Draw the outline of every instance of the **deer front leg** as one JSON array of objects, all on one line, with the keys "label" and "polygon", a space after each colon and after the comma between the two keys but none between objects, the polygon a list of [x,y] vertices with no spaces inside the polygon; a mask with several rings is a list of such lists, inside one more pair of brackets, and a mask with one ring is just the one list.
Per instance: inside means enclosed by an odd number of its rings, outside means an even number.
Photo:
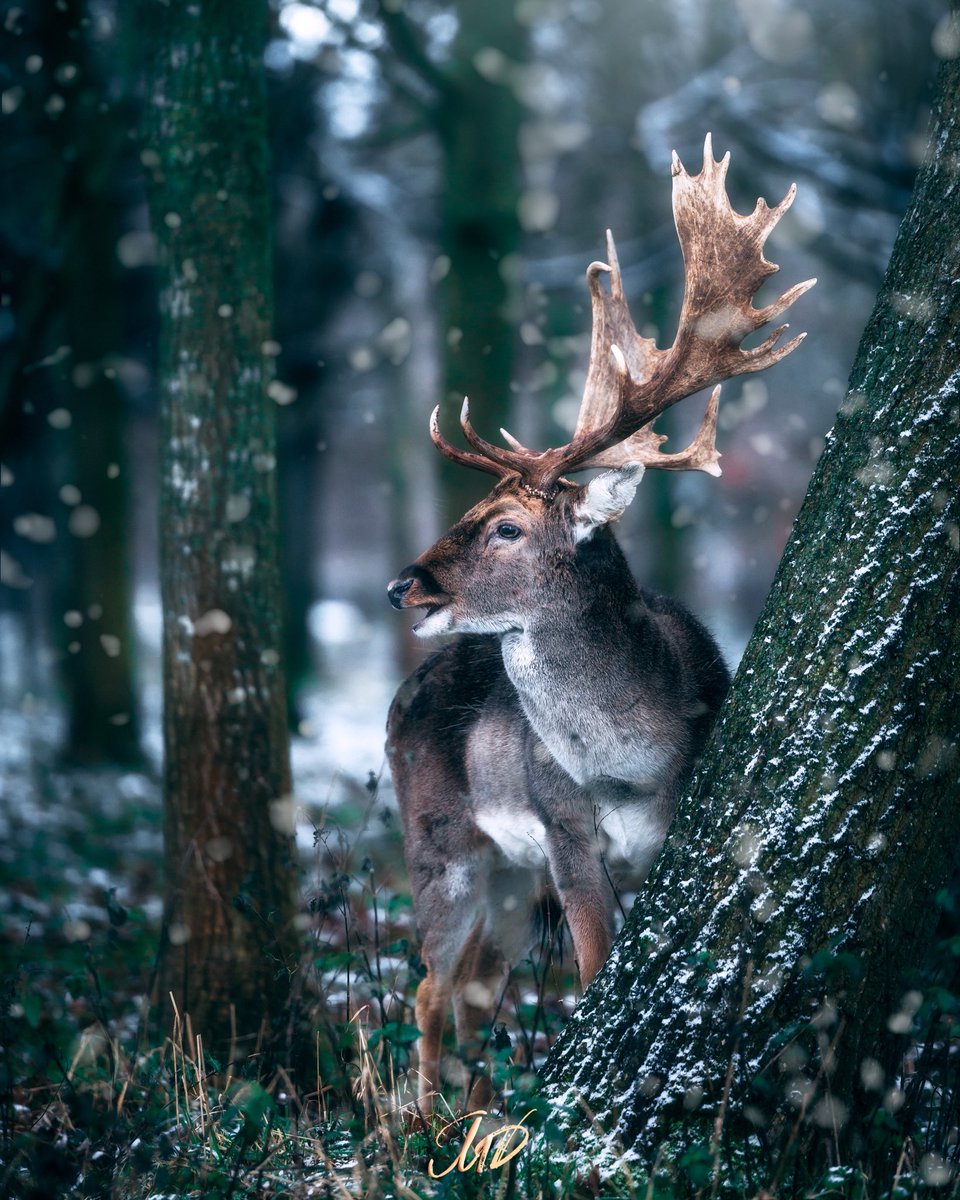
[{"label": "deer front leg", "polygon": [[548,828],[547,839],[550,870],[573,941],[575,954],[583,988],[589,986],[607,958],[612,944],[614,899],[612,889],[603,871],[596,839],[589,836],[586,830],[555,823]]}]

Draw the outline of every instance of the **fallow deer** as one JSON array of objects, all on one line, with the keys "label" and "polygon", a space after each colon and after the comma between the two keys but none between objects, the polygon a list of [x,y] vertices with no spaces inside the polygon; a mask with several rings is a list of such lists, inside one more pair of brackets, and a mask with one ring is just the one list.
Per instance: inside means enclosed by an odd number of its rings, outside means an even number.
[{"label": "fallow deer", "polygon": [[[778,346],[784,324],[754,349],[741,349],[743,339],[778,316],[816,281],[800,282],[764,308],[751,303],[764,278],[779,269],[761,253],[766,237],[793,200],[795,187],[771,210],[761,198],[750,216],[734,213],[724,189],[729,153],[718,163],[707,135],[702,173],[691,177],[673,155],[673,209],[685,266],[685,287],[677,337],[668,351],[638,334],[629,315],[613,240],[607,233],[607,263],[593,262],[586,272],[594,315],[589,367],[578,420],[570,443],[535,454],[503,430],[506,447],[492,445],[474,432],[465,400],[460,423],[470,450],[456,448],[442,436],[435,409],[429,426],[433,442],[451,460],[498,477],[495,488],[387,588],[393,607],[427,609],[414,630],[419,636],[459,635],[416,670],[398,691],[388,718],[388,753],[403,821],[406,853],[426,973],[415,998],[420,1042],[420,1111],[426,1113],[440,1081],[441,1039],[451,999],[461,1052],[475,1055],[508,972],[533,941],[533,914],[545,878],[553,887],[567,919],[583,987],[596,976],[612,944],[614,900],[606,864],[625,863],[642,878],[658,850],[729,683],[729,673],[713,638],[685,608],[636,584],[610,529],[629,504],[646,467],[720,474],[715,439],[720,386],[714,387],[700,429],[687,450],[665,454],[651,423],[670,406],[718,381],[766,368],[794,350],[804,335]],[[467,1104],[484,1104],[490,1087],[481,1074]],[[565,476],[589,468],[606,469],[581,487]]]}]

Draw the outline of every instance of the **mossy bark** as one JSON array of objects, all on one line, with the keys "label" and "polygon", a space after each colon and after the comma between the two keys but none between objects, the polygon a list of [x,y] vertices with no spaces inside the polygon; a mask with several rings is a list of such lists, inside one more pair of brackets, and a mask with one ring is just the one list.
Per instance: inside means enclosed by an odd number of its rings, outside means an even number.
[{"label": "mossy bark", "polygon": [[[736,1146],[752,1172],[751,1187],[770,1186],[788,1147],[801,1150],[807,1170],[832,1161],[866,1162],[877,1152],[876,1132],[897,1123],[891,1097],[929,976],[922,974],[938,921],[937,893],[956,877],[958,853],[956,678],[960,677],[958,558],[960,450],[960,227],[956,175],[960,144],[960,59],[944,64],[932,150],[899,233],[885,281],[860,347],[848,393],[817,469],[766,604],[695,782],[609,961],[560,1037],[547,1066],[547,1094],[556,1105],[580,1113],[568,1123],[571,1151],[582,1165],[612,1170],[621,1156],[650,1163],[665,1142],[672,1157],[699,1147],[706,1155]],[[935,1022],[920,1040],[936,1042]]]},{"label": "mossy bark", "polygon": [[160,981],[161,1001],[171,993],[212,1052],[226,1050],[233,1022],[242,1037],[282,1018],[297,954],[291,789],[283,675],[274,413],[269,395],[272,303],[266,108],[262,61],[268,14],[264,0],[203,0],[191,5],[146,1],[143,11],[151,21],[149,74],[150,112],[144,155],[150,172],[153,222],[161,247],[161,576],[164,617],[164,769],[167,884]]}]

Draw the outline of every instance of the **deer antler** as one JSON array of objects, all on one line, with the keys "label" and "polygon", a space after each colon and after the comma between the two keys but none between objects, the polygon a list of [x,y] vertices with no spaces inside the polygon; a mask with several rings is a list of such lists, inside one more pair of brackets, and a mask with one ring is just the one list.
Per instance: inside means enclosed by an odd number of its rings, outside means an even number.
[{"label": "deer antler", "polygon": [[[777,345],[787,325],[780,325],[759,347],[742,350],[743,339],[781,314],[817,281],[813,279],[794,285],[768,306],[754,309],[752,299],[763,281],[780,268],[763,258],[763,247],[769,233],[795,198],[795,184],[773,209],[760,199],[748,217],[732,210],[724,187],[730,152],[718,162],[713,158],[711,134],[706,134],[702,172],[691,177],[673,153],[673,210],[685,266],[685,289],[677,334],[671,349],[663,350],[637,332],[627,306],[613,236],[607,231],[608,263],[593,262],[587,270],[593,313],[593,330],[587,379],[573,438],[567,445],[533,453],[502,430],[510,449],[493,446],[477,435],[470,424],[466,401],[460,418],[464,434],[476,453],[457,450],[441,437],[434,412],[430,434],[443,453],[461,463],[501,476],[519,472],[523,486],[535,494],[551,496],[564,472],[637,461],[651,467],[676,470],[699,469],[718,476],[720,472],[715,441],[719,386],[715,387],[697,435],[686,451],[666,455],[658,449],[665,439],[651,430],[653,421],[676,402],[720,381],[771,366],[798,346],[806,334]],[[602,274],[610,274],[610,291],[601,284]]]}]

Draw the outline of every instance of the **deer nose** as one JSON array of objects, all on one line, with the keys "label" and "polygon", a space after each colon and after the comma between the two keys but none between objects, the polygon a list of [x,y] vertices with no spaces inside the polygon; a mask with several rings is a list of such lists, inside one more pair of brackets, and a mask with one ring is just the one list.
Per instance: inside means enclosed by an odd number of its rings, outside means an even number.
[{"label": "deer nose", "polygon": [[389,600],[392,606],[396,609],[402,609],[403,605],[403,599],[412,586],[414,582],[413,578],[393,580],[388,586],[387,591]]}]

